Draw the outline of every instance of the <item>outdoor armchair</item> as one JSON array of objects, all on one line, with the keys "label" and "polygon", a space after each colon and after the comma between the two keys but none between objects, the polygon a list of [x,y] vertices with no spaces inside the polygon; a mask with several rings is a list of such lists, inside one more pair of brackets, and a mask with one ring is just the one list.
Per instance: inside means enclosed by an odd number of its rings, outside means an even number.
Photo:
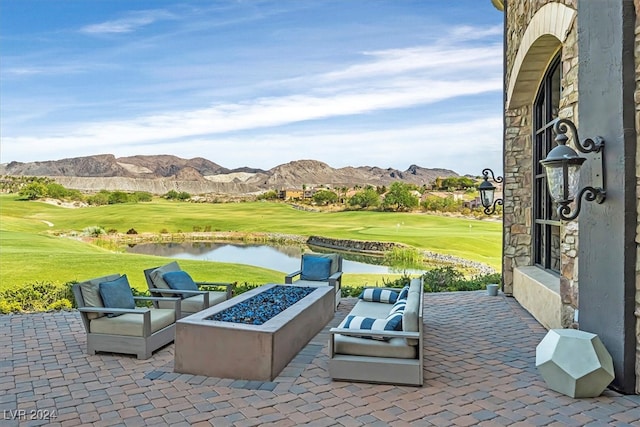
[{"label": "outdoor armchair", "polygon": [[[231,298],[233,293],[233,284],[225,282],[195,282],[175,261],[165,265],[144,270],[145,278],[151,295],[156,296],[170,296],[182,298],[181,305],[181,312],[183,317],[193,314],[227,300]],[[167,308],[167,301],[159,301],[153,305],[158,308]],[[212,289],[224,289],[222,290],[210,290]]]},{"label": "outdoor armchair", "polygon": [[[342,256],[334,253],[330,254],[307,253],[302,255],[301,260],[301,268],[298,270],[285,276],[285,284],[292,284],[300,286],[330,286],[334,288],[335,292],[335,306],[336,310],[341,299],[342,258]],[[299,276],[297,280],[293,279]]]},{"label": "outdoor armchair", "polygon": [[[87,334],[87,353],[94,356],[98,351],[136,355],[138,359],[148,359],[154,351],[174,341],[175,335],[175,322],[180,317],[181,305],[181,298],[133,297],[126,275],[114,274],[89,280],[73,285],[72,289],[83,324]],[[144,307],[136,307],[136,302],[152,301],[156,304],[160,299],[170,307],[161,309]]]}]

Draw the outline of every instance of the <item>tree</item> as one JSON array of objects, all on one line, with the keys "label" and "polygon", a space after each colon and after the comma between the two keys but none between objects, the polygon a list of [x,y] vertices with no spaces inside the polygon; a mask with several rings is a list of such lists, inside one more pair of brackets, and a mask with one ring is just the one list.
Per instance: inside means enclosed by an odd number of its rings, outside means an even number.
[{"label": "tree", "polygon": [[349,201],[349,206],[358,206],[361,208],[375,207],[380,205],[380,197],[377,191],[372,187],[367,187],[367,188],[354,194]]},{"label": "tree", "polygon": [[312,197],[314,202],[320,205],[327,205],[331,203],[336,203],[338,199],[338,195],[334,192],[329,190],[318,190]]},{"label": "tree", "polygon": [[101,190],[101,191],[94,195],[87,198],[87,203],[98,206],[105,205],[109,204],[109,200],[110,194],[109,192],[105,190]]},{"label": "tree", "polygon": [[38,199],[47,195],[47,189],[46,185],[41,182],[33,182],[26,185],[19,191],[18,195],[22,198],[29,200],[33,200]]},{"label": "tree", "polygon": [[274,200],[278,198],[278,193],[274,190],[270,190],[266,192],[258,195],[257,198],[257,200]]},{"label": "tree", "polygon": [[397,211],[406,210],[418,206],[419,200],[417,197],[411,194],[410,188],[407,184],[399,182],[394,182],[390,187],[383,201],[383,208],[388,209],[393,208]]},{"label": "tree", "polygon": [[54,198],[57,199],[63,199],[68,196],[68,191],[65,187],[58,183],[53,182],[46,185],[47,193],[48,197]]},{"label": "tree", "polygon": [[127,193],[120,191],[113,191],[109,196],[109,204],[116,204],[127,203],[129,200],[129,196]]}]

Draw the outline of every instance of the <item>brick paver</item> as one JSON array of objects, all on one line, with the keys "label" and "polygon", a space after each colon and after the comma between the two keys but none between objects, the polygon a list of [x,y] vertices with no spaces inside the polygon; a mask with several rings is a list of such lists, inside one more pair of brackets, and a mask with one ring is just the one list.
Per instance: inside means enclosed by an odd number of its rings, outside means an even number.
[{"label": "brick paver", "polygon": [[413,387],[332,381],[327,374],[327,328],[338,324],[354,304],[355,299],[343,299],[339,311],[328,327],[311,341],[273,382],[246,381],[177,374],[173,372],[173,343],[158,351],[148,360],[140,361],[131,356],[112,354],[85,355],[86,336],[77,312],[0,315],[0,426],[156,425],[239,426],[370,426],[405,425],[424,426],[583,425],[640,426],[640,396],[625,396],[608,389],[598,398],[576,400],[549,390],[535,369],[535,347],[547,332],[514,299],[501,295],[491,298],[484,292],[425,294],[424,387]]}]

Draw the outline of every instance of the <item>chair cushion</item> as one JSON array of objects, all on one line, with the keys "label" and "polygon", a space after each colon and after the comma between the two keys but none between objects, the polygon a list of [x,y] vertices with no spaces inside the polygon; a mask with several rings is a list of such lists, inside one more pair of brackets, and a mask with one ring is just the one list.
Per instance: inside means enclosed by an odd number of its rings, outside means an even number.
[{"label": "chair cushion", "polygon": [[[168,272],[162,275],[165,282],[169,285],[171,289],[180,290],[199,291],[198,287],[191,277],[187,272],[181,270],[179,271],[174,271]],[[181,294],[182,298],[184,299],[186,295]]]},{"label": "chair cushion", "polygon": [[[99,283],[99,292],[105,307],[110,308],[122,308],[131,309],[135,308],[135,303],[131,289],[126,275],[124,275],[113,281],[107,281]],[[121,315],[119,314],[108,313],[107,317],[115,317]]]},{"label": "chair cushion", "polygon": [[413,359],[417,358],[418,352],[416,346],[407,344],[405,339],[396,337],[392,338],[388,341],[382,341],[367,339],[351,336],[336,334],[334,338],[334,350],[336,354],[343,354],[359,356],[384,357],[392,358]]},{"label": "chair cushion", "polygon": [[[90,321],[90,332],[104,334],[143,337],[143,314],[127,313],[114,318],[104,317]],[[175,310],[171,309],[154,309],[150,309],[151,321],[151,332],[152,334],[176,322]],[[138,309],[142,312],[146,309]]]},{"label": "chair cushion", "polygon": [[[85,307],[105,307],[99,292],[99,284],[102,282],[115,280],[120,277],[120,274],[113,274],[104,276],[82,282],[79,284]],[[87,317],[89,320],[104,316],[106,314],[100,313],[86,313]]]},{"label": "chair cushion", "polygon": [[374,288],[365,288],[359,296],[359,298],[366,301],[388,303],[392,304],[396,302],[399,296],[398,292],[386,289]]},{"label": "chair cushion", "polygon": [[[398,330],[401,324],[402,318],[402,314],[396,313],[385,319],[381,319],[358,316],[348,315],[343,323],[342,328],[351,329],[376,330],[383,330],[387,331]],[[374,337],[365,336],[361,337],[364,338],[388,341],[391,338],[383,337]]]},{"label": "chair cushion", "polygon": [[[204,306],[204,294],[199,294],[185,298],[181,302],[181,313],[184,315],[196,313],[208,307]],[[227,296],[226,292],[220,291],[209,291],[209,308],[226,300]],[[159,308],[165,308],[169,309],[174,307],[174,303],[169,301],[159,301]]]},{"label": "chair cushion", "polygon": [[[180,267],[176,261],[174,261],[163,266],[157,268],[150,273],[150,277],[154,285],[154,287],[159,288],[170,289],[170,286],[166,282],[163,277],[164,273],[175,271],[181,271]],[[174,296],[169,294],[168,294],[164,296]]]},{"label": "chair cushion", "polygon": [[301,280],[323,281],[328,280],[331,270],[331,261],[329,258],[314,256],[303,256],[302,265]]},{"label": "chair cushion", "polygon": [[392,308],[392,305],[381,303],[370,302],[362,300],[357,300],[356,305],[352,309],[349,314],[357,316],[368,317],[383,319],[387,317],[390,313],[390,309]]}]

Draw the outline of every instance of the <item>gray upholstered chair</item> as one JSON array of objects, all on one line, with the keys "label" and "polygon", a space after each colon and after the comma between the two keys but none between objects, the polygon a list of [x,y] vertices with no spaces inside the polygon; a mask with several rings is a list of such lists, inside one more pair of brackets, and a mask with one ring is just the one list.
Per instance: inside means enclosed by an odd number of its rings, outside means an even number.
[{"label": "gray upholstered chair", "polygon": [[[180,267],[176,261],[174,261],[165,265],[144,270],[145,277],[150,293],[154,296],[173,296],[182,297],[181,308],[181,312],[183,317],[190,315],[232,298],[233,288],[233,284],[224,282],[195,282]],[[164,301],[158,301],[156,308],[166,308],[168,302]],[[184,286],[184,279],[188,282],[188,286]],[[222,290],[209,290],[211,289],[224,289]]]},{"label": "gray upholstered chair", "polygon": [[[72,289],[81,318],[87,334],[87,353],[94,356],[98,351],[136,355],[138,359],[148,359],[154,351],[174,341],[175,335],[175,322],[180,316],[181,298],[133,297],[126,275],[114,274],[89,280],[73,285]],[[136,307],[136,302],[147,301],[157,302],[159,299],[171,306],[162,309],[143,307]]]},{"label": "gray upholstered chair", "polygon": [[[342,258],[340,254],[329,254],[307,253],[302,255],[301,260],[301,269],[285,276],[285,284],[292,284],[300,286],[332,286],[335,290],[335,304],[336,310],[341,299]],[[301,276],[296,280],[293,279],[298,276]]]}]

